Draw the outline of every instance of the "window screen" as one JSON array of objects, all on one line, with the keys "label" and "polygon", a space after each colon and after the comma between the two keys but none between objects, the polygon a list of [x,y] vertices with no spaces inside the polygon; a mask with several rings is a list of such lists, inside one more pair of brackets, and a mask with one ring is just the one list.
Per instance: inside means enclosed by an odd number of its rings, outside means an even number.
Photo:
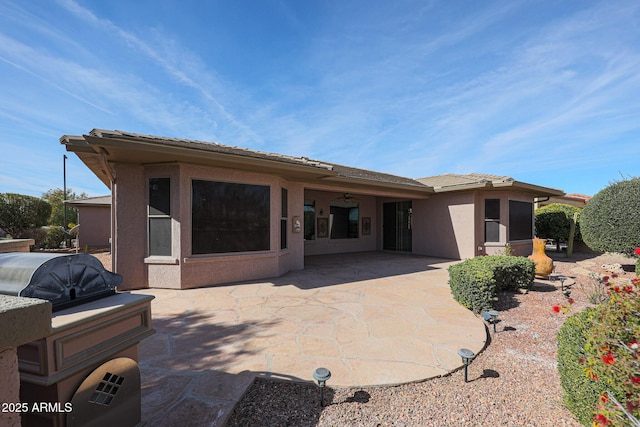
[{"label": "window screen", "polygon": [[533,235],[533,204],[529,202],[516,201],[510,200],[509,203],[509,241],[532,239]]},{"label": "window screen", "polygon": [[500,199],[485,199],[485,242],[500,242]]},{"label": "window screen", "polygon": [[253,251],[262,251],[270,249],[270,186],[198,180],[192,180],[192,254],[227,253]]},{"label": "window screen", "polygon": [[170,178],[150,178],[149,183],[148,226],[148,246],[149,256],[172,256],[171,248],[172,244],[171,233],[171,190],[170,192],[171,182]]}]

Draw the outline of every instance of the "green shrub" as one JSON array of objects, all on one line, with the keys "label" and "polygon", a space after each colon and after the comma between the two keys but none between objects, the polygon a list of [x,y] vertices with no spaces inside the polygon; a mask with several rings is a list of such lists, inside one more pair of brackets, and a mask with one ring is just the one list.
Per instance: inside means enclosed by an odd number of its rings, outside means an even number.
[{"label": "green shrub", "polygon": [[635,271],[636,277],[640,277],[640,259],[639,257],[636,261]]},{"label": "green shrub", "polygon": [[629,413],[638,418],[640,414],[640,375],[637,370],[637,361],[640,357],[640,315],[640,300],[638,293],[639,279],[634,279],[633,283],[626,282],[610,283],[606,285],[608,300],[594,308],[576,314],[568,318],[558,333],[558,367],[564,394],[564,402],[582,424],[589,425],[596,420],[600,425],[623,426],[629,425],[629,420],[607,393],[618,401]]},{"label": "green shrub", "polygon": [[640,373],[637,368],[640,357],[640,304],[640,294],[637,287],[640,283],[640,279],[635,279],[633,283],[627,284],[620,282],[607,284],[610,299],[596,308],[594,320],[590,326],[585,347],[587,354],[585,365],[610,394],[601,396],[596,413],[601,423],[614,426],[628,426],[630,421],[610,397],[614,398],[636,419],[640,418]]},{"label": "green shrub", "polygon": [[559,248],[560,242],[568,242],[571,222],[575,213],[578,213],[578,219],[575,230],[574,239],[579,241],[583,239],[580,232],[580,213],[583,211],[580,208],[565,204],[554,203],[540,208],[535,211],[535,233],[537,237],[549,239],[554,239],[557,243]]},{"label": "green shrub", "polygon": [[558,369],[563,392],[563,400],[565,405],[576,417],[581,424],[590,425],[593,419],[594,411],[598,400],[598,396],[606,390],[604,383],[595,381],[585,375],[585,365],[579,362],[586,358],[587,354],[584,348],[587,342],[588,327],[592,323],[594,315],[592,308],[571,315],[564,323],[557,334],[557,345]]},{"label": "green shrub", "polygon": [[640,245],[640,178],[633,179],[617,182],[605,188],[596,194],[592,199],[588,201],[581,215],[581,229],[583,240],[591,250],[606,252],[618,252],[626,254],[631,254],[635,248]]},{"label": "green shrub", "polygon": [[530,289],[535,275],[535,262],[523,257],[505,256],[498,255],[496,256],[485,256],[469,259],[449,267],[449,282],[453,297],[462,305],[477,313],[493,308],[493,304],[497,299],[497,291],[512,291],[522,288]]},{"label": "green shrub", "polygon": [[14,238],[22,238],[27,230],[37,228],[46,225],[48,219],[51,212],[51,205],[43,200],[30,196],[12,193],[0,193],[0,227]]},{"label": "green shrub", "polygon": [[50,227],[42,227],[46,231],[46,235],[39,247],[47,249],[58,249],[61,243],[65,237],[64,230],[57,226],[52,226]]}]

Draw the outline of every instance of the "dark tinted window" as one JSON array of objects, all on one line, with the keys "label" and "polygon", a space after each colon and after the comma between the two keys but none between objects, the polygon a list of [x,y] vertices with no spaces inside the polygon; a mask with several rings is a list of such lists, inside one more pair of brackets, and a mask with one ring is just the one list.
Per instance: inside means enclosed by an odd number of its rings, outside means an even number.
[{"label": "dark tinted window", "polygon": [[485,242],[500,242],[500,199],[485,199]]},{"label": "dark tinted window", "polygon": [[533,204],[529,202],[514,201],[512,199],[509,203],[509,241],[531,239],[533,236]]},{"label": "dark tinted window", "polygon": [[358,230],[359,224],[359,206],[349,207],[330,205],[330,238],[333,239],[358,238],[359,234]]},{"label": "dark tinted window", "polygon": [[171,215],[171,190],[170,192],[171,182],[170,178],[149,178],[149,185],[148,224],[148,248],[150,256],[172,256]]},{"label": "dark tinted window", "polygon": [[170,178],[151,178],[149,181],[149,215],[170,215]]},{"label": "dark tinted window", "polygon": [[198,254],[261,251],[270,249],[270,190],[269,186],[197,180],[192,181],[192,254]]}]

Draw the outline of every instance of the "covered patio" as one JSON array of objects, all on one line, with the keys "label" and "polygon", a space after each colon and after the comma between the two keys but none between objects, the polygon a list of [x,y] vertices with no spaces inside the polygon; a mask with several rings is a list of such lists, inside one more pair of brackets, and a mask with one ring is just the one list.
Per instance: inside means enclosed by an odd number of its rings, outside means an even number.
[{"label": "covered patio", "polygon": [[298,381],[312,381],[313,369],[322,366],[333,372],[328,386],[355,386],[390,385],[418,381],[446,374],[462,366],[457,349],[467,348],[477,353],[484,347],[487,338],[483,321],[454,301],[449,291],[447,267],[456,261],[412,255],[380,252],[306,256],[304,270],[290,272],[279,278],[188,290],[146,289],[133,292],[156,295],[151,309],[157,334],[140,343],[143,396],[143,420],[150,424],[180,422],[190,419],[207,420],[214,425],[221,424],[256,376]]}]

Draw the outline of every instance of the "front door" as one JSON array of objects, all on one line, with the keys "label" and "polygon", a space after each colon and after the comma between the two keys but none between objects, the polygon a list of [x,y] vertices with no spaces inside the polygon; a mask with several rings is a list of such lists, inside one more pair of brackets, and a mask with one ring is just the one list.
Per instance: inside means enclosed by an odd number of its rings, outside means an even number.
[{"label": "front door", "polygon": [[404,202],[391,202],[383,204],[383,249],[395,251],[408,252],[412,252],[412,201],[406,201]]}]

